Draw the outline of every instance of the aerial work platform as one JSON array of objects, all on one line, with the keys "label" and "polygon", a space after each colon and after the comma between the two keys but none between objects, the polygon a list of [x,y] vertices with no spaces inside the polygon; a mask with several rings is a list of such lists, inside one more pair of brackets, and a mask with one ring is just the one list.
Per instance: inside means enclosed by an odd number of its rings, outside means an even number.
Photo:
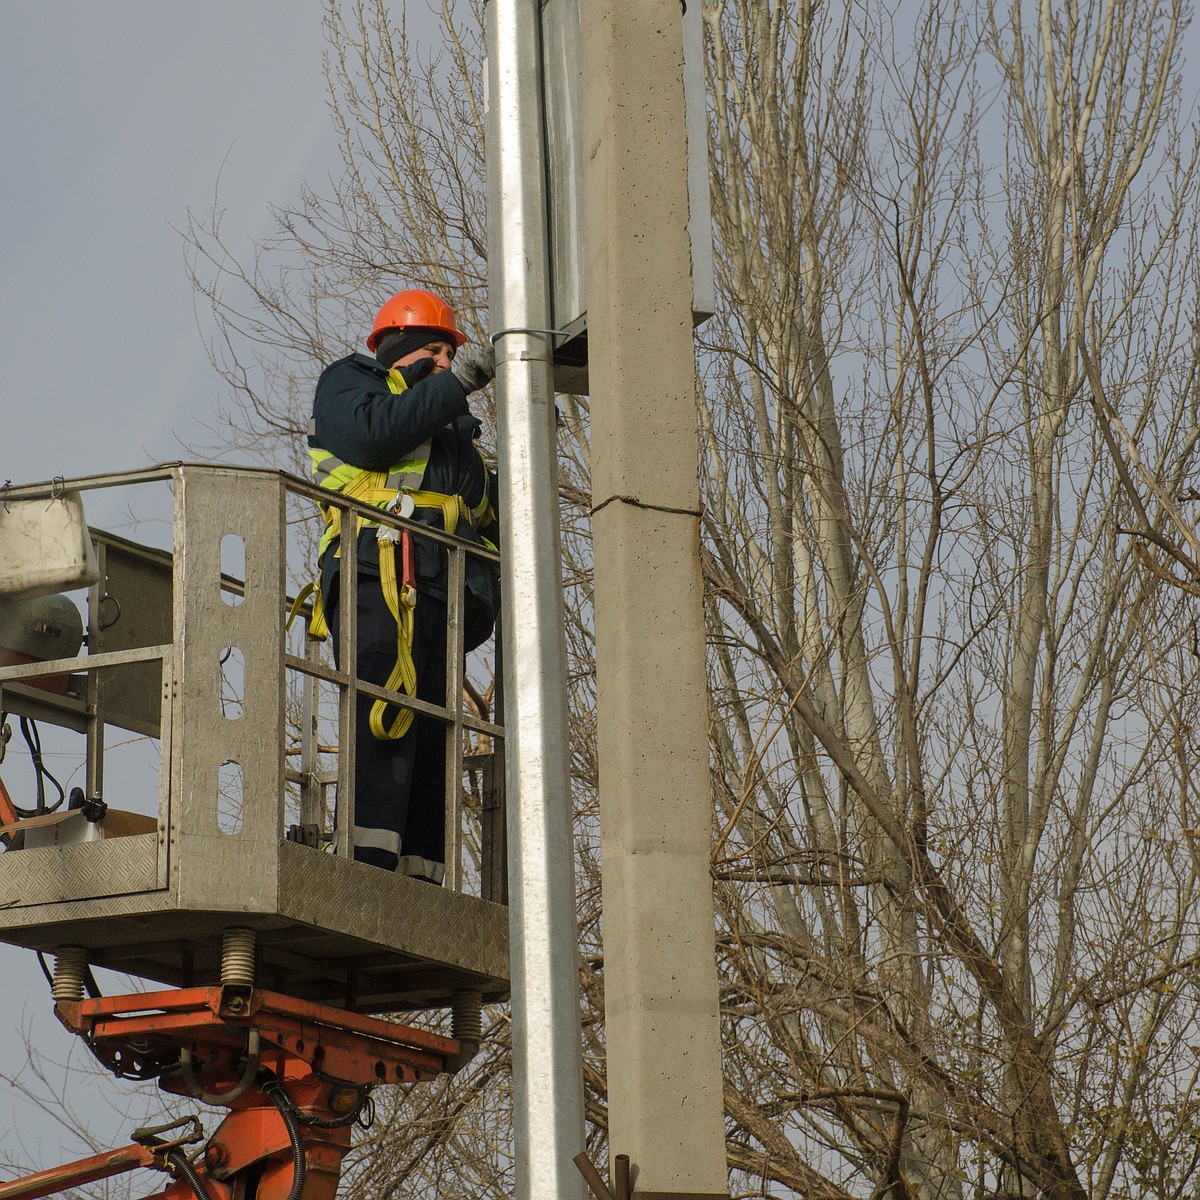
[{"label": "aerial work platform", "polygon": [[[451,605],[447,656],[449,704],[443,710],[400,698],[335,669],[329,649],[306,636],[307,608],[288,626],[312,539],[296,535],[315,517],[317,499],[438,541],[449,551],[450,595],[461,597],[466,554],[494,555],[270,470],[175,463],[143,471],[3,489],[0,499],[0,556],[6,521],[33,523],[48,513],[58,541],[71,524],[56,507],[84,502],[93,513],[117,493],[139,530],[160,531],[161,548],[84,525],[90,553],[85,652],[48,660],[18,652],[0,664],[0,711],[46,723],[78,743],[84,807],[22,822],[23,846],[0,853],[0,941],[51,953],[82,946],[89,963],[180,988],[217,982],[223,936],[230,927],[254,931],[254,977],[262,987],[357,1012],[391,1012],[446,1006],[464,992],[494,1001],[508,994],[508,924],[504,875],[503,732],[464,673],[461,602]],[[440,887],[352,861],[353,716],[359,691],[427,711],[447,724],[446,886]],[[354,544],[346,538],[341,604],[345,646],[354,645]],[[133,769],[126,762],[132,740],[143,758]],[[0,601],[20,591],[0,578]],[[141,502],[154,492],[162,510]]]}]

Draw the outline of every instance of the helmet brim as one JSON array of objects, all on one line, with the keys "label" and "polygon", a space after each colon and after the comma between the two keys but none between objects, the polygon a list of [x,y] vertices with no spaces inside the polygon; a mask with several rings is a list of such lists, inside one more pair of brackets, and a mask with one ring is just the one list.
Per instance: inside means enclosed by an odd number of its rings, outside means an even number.
[{"label": "helmet brim", "polygon": [[[375,353],[383,336],[393,331],[403,332],[409,326],[389,326],[384,328],[373,330],[366,340],[366,346],[371,353]],[[469,340],[466,335],[457,330],[446,329],[439,327],[430,327],[445,335],[446,340],[452,341],[459,348]]]}]

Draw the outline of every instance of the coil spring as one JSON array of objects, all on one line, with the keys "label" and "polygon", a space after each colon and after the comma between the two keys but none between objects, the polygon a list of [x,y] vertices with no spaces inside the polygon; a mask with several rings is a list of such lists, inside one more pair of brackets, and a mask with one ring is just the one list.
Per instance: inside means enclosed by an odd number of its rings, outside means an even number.
[{"label": "coil spring", "polygon": [[451,1036],[463,1043],[477,1049],[481,1041],[482,1033],[481,993],[475,990],[461,989],[454,991],[451,998],[452,1032]]},{"label": "coil spring", "polygon": [[226,930],[223,936],[221,966],[221,981],[223,985],[237,985],[252,986],[254,982],[255,954],[255,933],[251,928],[233,927]]},{"label": "coil spring", "polygon": [[52,987],[52,996],[55,1002],[68,1002],[82,1000],[84,995],[84,979],[87,966],[86,950],[79,946],[64,946],[57,949]]}]

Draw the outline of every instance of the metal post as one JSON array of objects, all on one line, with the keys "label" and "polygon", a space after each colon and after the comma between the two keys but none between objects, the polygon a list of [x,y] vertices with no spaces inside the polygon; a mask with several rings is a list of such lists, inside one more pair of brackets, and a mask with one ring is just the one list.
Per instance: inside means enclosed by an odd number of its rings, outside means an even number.
[{"label": "metal post", "polygon": [[444,886],[455,891],[462,891],[463,777],[464,734],[462,698],[465,678],[463,613],[465,589],[465,551],[456,546],[448,553],[446,662],[445,667],[446,690],[442,701],[453,719],[445,727],[444,835],[445,871]]},{"label": "metal post", "polygon": [[[346,859],[353,859],[353,830],[355,823],[354,781],[356,776],[357,692],[357,598],[358,594],[357,537],[347,536],[341,539],[340,549],[342,560],[338,584],[338,599],[339,644],[342,648],[339,667],[348,677],[348,687],[339,690],[339,745],[336,814],[335,821],[336,853]],[[342,527],[348,530],[358,529],[354,513],[342,508]]]},{"label": "metal post", "polygon": [[583,1148],[583,1098],[566,689],[566,655],[561,583],[561,549],[550,337],[543,333],[550,315],[538,0],[490,0],[487,13],[488,65],[488,246],[491,320],[496,336],[502,526],[502,613],[510,879],[510,920],[516,1193],[518,1200],[583,1200],[584,1186],[572,1160]]},{"label": "metal post", "polygon": [[598,708],[610,1162],[628,1154],[635,1195],[727,1196],[713,900],[710,871],[711,821],[697,465],[697,435],[681,14],[680,0],[593,0],[581,6],[584,161]]}]

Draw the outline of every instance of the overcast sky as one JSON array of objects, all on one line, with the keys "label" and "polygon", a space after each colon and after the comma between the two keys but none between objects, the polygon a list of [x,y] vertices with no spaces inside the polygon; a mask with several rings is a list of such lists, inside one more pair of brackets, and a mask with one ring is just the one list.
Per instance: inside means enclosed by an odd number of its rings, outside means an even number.
[{"label": "overcast sky", "polygon": [[325,108],[320,0],[90,0],[5,0],[0,38],[0,236],[3,240],[1,359],[4,368],[0,431],[0,483],[87,474],[185,456],[178,441],[199,440],[192,414],[210,412],[220,384],[208,364],[184,268],[181,235],[189,211],[206,212],[218,194],[228,232],[244,245],[270,231],[269,204],[293,200],[302,179],[320,185],[336,163],[336,142]]},{"label": "overcast sky", "polygon": [[[197,328],[179,233],[189,211],[206,212],[217,194],[235,250],[270,232],[269,204],[292,201],[303,179],[320,188],[337,165],[335,138],[325,108],[321,0],[5,0],[0,5],[0,208],[3,392],[0,396],[0,485],[91,474],[187,456],[180,443],[202,440],[192,417],[210,414],[221,385],[205,358],[204,328]],[[83,1052],[52,1018],[48,993],[31,953],[0,946],[4,1035],[0,1040],[0,1070],[15,1072],[26,1056],[14,1028],[29,1023],[36,1042],[53,1059]],[[0,1083],[0,1159],[17,1158],[42,1168],[92,1151]],[[72,1101],[114,1146],[127,1142],[130,1122],[104,1109],[113,1085],[75,1079]],[[118,1192],[159,1187],[152,1176],[140,1174],[115,1185]],[[160,1111],[184,1110],[148,1084],[140,1089]],[[417,0],[408,5],[419,17],[426,5]]]}]

